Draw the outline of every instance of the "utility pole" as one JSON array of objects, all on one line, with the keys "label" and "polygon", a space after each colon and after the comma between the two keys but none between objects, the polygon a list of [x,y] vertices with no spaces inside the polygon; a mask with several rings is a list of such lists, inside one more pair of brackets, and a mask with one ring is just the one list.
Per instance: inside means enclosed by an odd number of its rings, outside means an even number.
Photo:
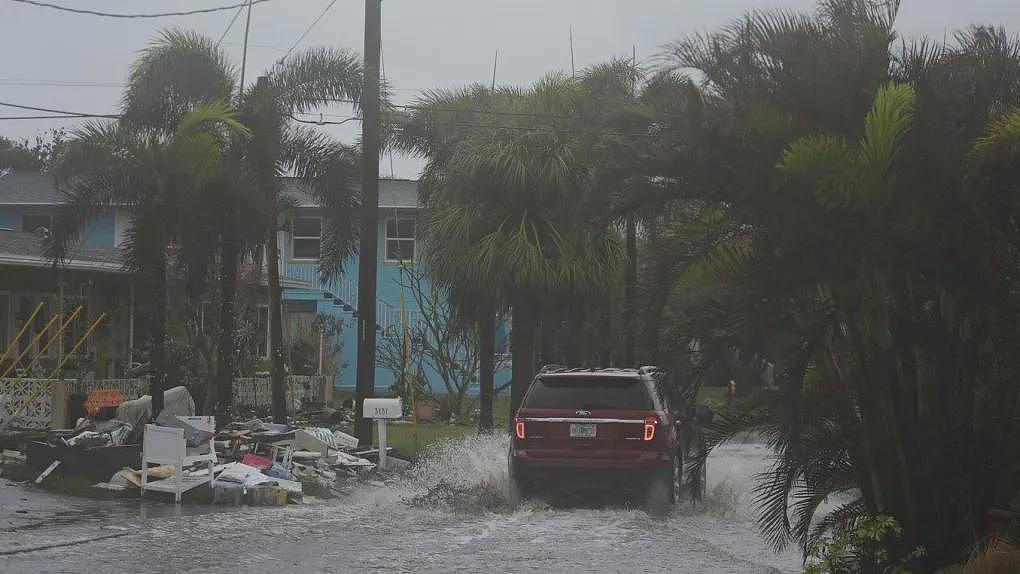
[{"label": "utility pole", "polygon": [[380,133],[380,111],[379,107],[381,36],[381,0],[365,0],[364,81],[361,103],[363,118],[361,204],[361,226],[359,256],[358,315],[358,343],[355,400],[355,433],[361,445],[370,445],[372,441],[371,420],[363,418],[363,401],[374,394],[375,380],[377,269],[378,249],[377,226]]},{"label": "utility pole", "polygon": [[243,95],[245,76],[249,34],[250,28],[252,5],[252,0],[249,0],[247,6],[247,13],[243,44],[242,59],[242,64],[240,72],[239,94]]},{"label": "utility pole", "polygon": [[[636,299],[637,281],[637,244],[635,215],[631,212],[626,218],[625,236],[626,252],[626,260],[624,294],[625,305],[624,322],[624,366],[629,367],[636,367],[635,330]],[[632,46],[631,95],[632,101],[637,101],[637,87],[636,46]]]}]

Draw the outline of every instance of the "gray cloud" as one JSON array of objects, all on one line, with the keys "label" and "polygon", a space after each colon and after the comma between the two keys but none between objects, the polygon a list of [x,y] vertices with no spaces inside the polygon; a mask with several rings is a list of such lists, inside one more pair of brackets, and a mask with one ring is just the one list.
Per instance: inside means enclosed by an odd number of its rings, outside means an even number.
[{"label": "gray cloud", "polygon": [[[493,54],[499,50],[498,83],[526,84],[550,71],[570,71],[569,28],[573,28],[576,66],[581,67],[617,56],[629,56],[633,47],[643,62],[658,52],[661,45],[690,33],[712,29],[750,10],[782,6],[798,10],[813,10],[812,0],[383,0],[384,66],[398,101],[409,101],[421,89],[491,81]],[[230,12],[155,20],[121,20],[66,14],[0,0],[0,47],[5,59],[0,75],[0,100],[101,114],[117,110],[121,88],[135,55],[164,28],[184,27],[218,38],[234,14]],[[972,23],[990,23],[1016,29],[1020,23],[1020,4],[1013,0],[904,0],[898,25],[901,35],[942,37]],[[330,0],[275,0],[254,7],[247,77],[249,81],[279,58],[326,6]],[[363,1],[340,0],[302,43],[303,47],[326,44],[360,51],[363,43]],[[109,0],[57,0],[65,4],[115,12],[189,9],[230,2],[180,0],[140,3]],[[26,138],[51,127],[76,125],[66,120],[0,121],[0,135]],[[243,31],[243,16],[224,39],[224,46],[239,64]],[[413,178],[419,163],[403,158],[394,158],[395,175]],[[337,130],[339,137],[353,137],[355,129]],[[383,173],[389,175],[390,163],[384,158]],[[0,116],[17,114],[0,107]]]}]

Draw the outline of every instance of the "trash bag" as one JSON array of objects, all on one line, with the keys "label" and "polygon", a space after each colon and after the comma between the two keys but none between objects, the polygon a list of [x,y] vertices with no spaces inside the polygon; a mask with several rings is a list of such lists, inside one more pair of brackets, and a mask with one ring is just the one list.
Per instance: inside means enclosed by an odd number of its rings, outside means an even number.
[{"label": "trash bag", "polygon": [[[139,398],[121,403],[117,408],[116,419],[129,423],[132,427],[133,431],[128,439],[127,444],[133,444],[140,440],[144,429],[144,425],[152,421],[151,395],[144,395]],[[164,412],[177,416],[193,416],[195,412],[195,403],[187,389],[179,385],[164,392]]]}]

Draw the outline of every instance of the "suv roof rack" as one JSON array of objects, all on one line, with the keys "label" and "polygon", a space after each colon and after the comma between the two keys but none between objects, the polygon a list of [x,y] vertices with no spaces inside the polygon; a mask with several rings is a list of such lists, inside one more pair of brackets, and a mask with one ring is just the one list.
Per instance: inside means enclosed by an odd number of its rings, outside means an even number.
[{"label": "suv roof rack", "polygon": [[607,373],[635,373],[643,375],[654,375],[663,373],[663,370],[656,366],[652,365],[646,365],[635,368],[603,367],[576,367],[570,368],[564,365],[558,364],[548,364],[541,367],[538,372],[539,374],[560,373],[604,372]]}]

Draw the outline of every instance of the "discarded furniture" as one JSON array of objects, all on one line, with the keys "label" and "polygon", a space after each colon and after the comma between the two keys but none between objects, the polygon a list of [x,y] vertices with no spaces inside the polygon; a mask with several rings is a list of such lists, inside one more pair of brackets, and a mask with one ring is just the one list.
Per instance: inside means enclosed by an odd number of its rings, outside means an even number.
[{"label": "discarded furniture", "polygon": [[[211,439],[196,447],[187,447],[183,428],[165,427],[148,424],[145,426],[142,459],[142,492],[152,490],[174,494],[176,503],[180,503],[182,494],[198,486],[213,481],[216,453]],[[149,483],[147,470],[150,463],[172,465],[174,469],[173,477]],[[185,417],[187,424],[213,432],[215,425],[213,417]],[[184,469],[198,463],[204,463],[208,471],[187,476]]]}]

